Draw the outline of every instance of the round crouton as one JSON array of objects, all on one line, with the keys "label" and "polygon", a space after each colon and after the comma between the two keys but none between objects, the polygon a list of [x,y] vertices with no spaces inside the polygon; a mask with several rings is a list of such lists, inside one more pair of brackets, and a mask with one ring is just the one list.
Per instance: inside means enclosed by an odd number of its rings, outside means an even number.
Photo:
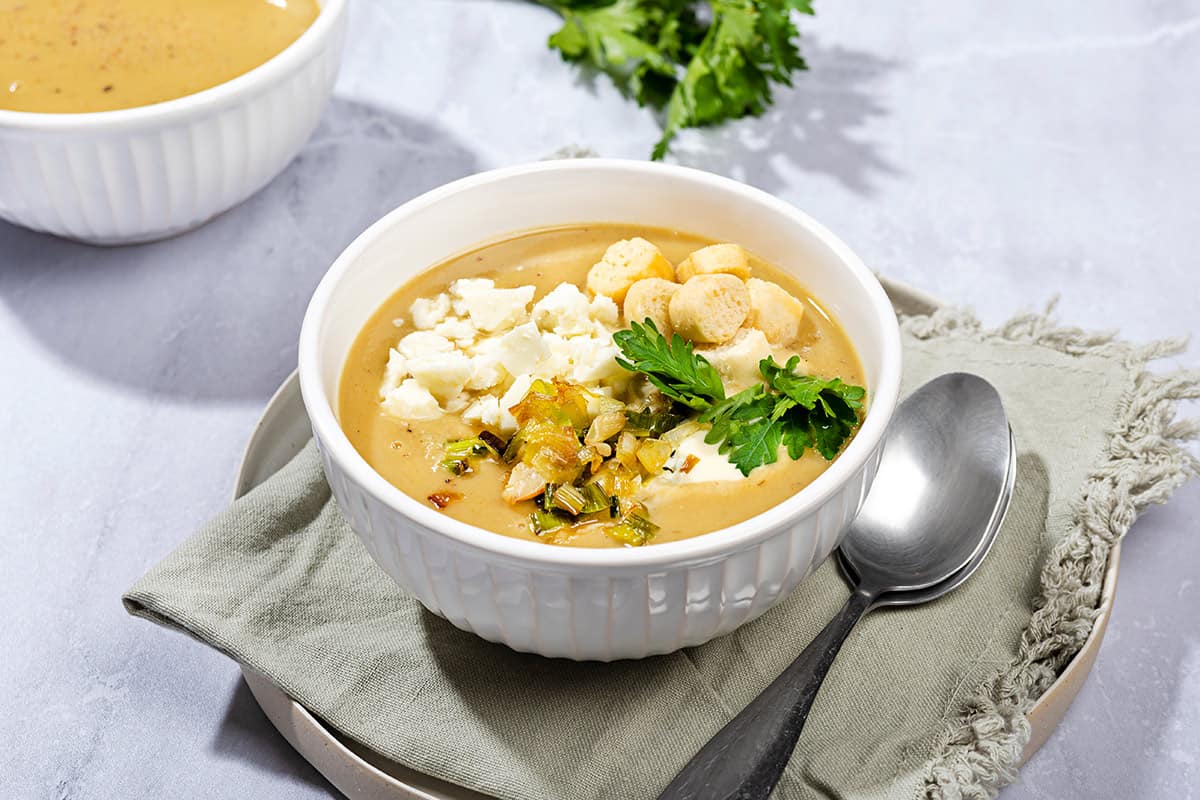
[{"label": "round crouton", "polygon": [[749,293],[743,281],[731,274],[707,274],[696,276],[680,287],[671,297],[669,305],[669,317],[674,330],[686,338],[695,342],[721,344],[732,339],[748,315],[750,306]]},{"label": "round crouton", "polygon": [[643,322],[648,318],[652,321],[664,337],[670,338],[672,331],[669,315],[669,304],[672,297],[679,288],[679,284],[659,278],[647,278],[636,282],[629,288],[624,301],[623,311],[626,323]]}]

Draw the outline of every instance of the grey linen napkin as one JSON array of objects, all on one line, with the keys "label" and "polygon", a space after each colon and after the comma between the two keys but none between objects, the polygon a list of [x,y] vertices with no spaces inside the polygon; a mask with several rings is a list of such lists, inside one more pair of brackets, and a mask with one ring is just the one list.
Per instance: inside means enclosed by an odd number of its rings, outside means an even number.
[{"label": "grey linen napkin", "polygon": [[[335,508],[311,443],[290,464],[209,523],[132,587],[123,599],[129,612],[191,635],[264,674],[339,731],[402,765],[507,800],[653,797],[699,747],[797,655],[846,600],[847,588],[828,562],[778,607],[736,632],[698,648],[637,662],[582,664],[515,653],[457,630],[406,595],[376,566]],[[1083,643],[1095,612],[1107,552],[1147,502],[1160,502],[1197,467],[1179,444],[1196,433],[1195,425],[1173,422],[1175,402],[1198,393],[1195,375],[1156,376],[1143,370],[1148,360],[1174,350],[1167,344],[1138,349],[1099,335],[1052,327],[1044,315],[1021,316],[997,331],[986,331],[966,312],[945,310],[905,319],[905,391],[941,373],[962,369],[983,375],[998,387],[1010,413],[1019,451],[1018,480],[1011,511],[991,555],[973,579],[946,598],[918,608],[877,611],[857,626],[827,678],[776,797],[947,798],[988,796],[1012,777],[1029,732],[1024,713]]]}]

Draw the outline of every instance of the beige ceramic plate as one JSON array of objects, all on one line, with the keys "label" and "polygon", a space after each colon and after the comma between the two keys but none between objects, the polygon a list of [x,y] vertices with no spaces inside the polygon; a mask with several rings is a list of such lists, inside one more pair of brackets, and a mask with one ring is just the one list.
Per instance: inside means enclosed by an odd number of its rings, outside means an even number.
[{"label": "beige ceramic plate", "polygon": [[[439,780],[394,763],[336,733],[313,714],[285,694],[266,677],[243,666],[245,680],[264,712],[288,742],[350,800],[488,800],[485,796]],[[269,402],[247,446],[237,477],[234,494],[238,498],[276,472],[301,450],[312,435],[294,372]],[[1113,548],[1102,594],[1100,613],[1085,646],[1028,714],[1033,733],[1024,755],[1027,760],[1046,742],[1082,686],[1093,665],[1107,625],[1116,584],[1120,545]],[[935,298],[898,283],[884,280],[884,284],[896,307],[910,313],[925,313],[939,305]]]}]

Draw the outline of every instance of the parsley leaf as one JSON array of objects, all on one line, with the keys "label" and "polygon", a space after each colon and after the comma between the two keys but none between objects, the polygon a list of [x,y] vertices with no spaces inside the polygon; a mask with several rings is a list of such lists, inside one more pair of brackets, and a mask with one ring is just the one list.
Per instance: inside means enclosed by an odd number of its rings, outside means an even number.
[{"label": "parsley leaf", "polygon": [[616,331],[612,337],[626,358],[616,358],[618,364],[628,370],[642,373],[666,396],[696,410],[706,410],[714,403],[725,400],[724,387],[718,372],[704,357],[694,353],[692,343],[675,334],[669,343],[658,331],[652,320],[648,319],[643,323],[632,322],[629,330]]},{"label": "parsley leaf", "polygon": [[667,396],[701,412],[698,421],[710,426],[704,441],[715,445],[743,475],[749,475],[754,468],[776,462],[781,445],[793,460],[800,458],[807,449],[814,449],[829,461],[835,457],[857,426],[866,391],[861,387],[848,385],[839,378],[829,379],[795,373],[801,359],[795,355],[781,366],[769,356],[758,364],[765,381],[727,397],[716,369],[677,334],[668,342],[649,319],[612,335],[624,357],[616,360],[626,370],[642,373]]},{"label": "parsley leaf", "polygon": [[815,446],[811,427],[807,425],[807,419],[802,420],[797,418],[799,415],[781,417],[781,441],[786,447],[790,458],[796,460],[800,458],[805,450]]},{"label": "parsley leaf", "polygon": [[[820,402],[829,415],[844,416],[861,407],[865,392],[865,388],[845,384],[840,378],[826,379],[814,376],[796,374],[795,370],[800,360],[798,356],[792,356],[783,367],[779,365],[769,356],[760,363],[760,371],[769,386],[795,401],[796,405],[809,409]],[[839,412],[835,412],[829,405],[831,401],[838,406]]]},{"label": "parsley leaf", "polygon": [[769,356],[760,363],[760,372],[768,385],[792,403],[778,416],[785,421],[784,441],[791,455],[794,450],[802,451],[805,447],[814,446],[823,457],[832,461],[859,421],[858,412],[865,396],[865,388],[846,384],[839,378],[827,379],[794,373],[800,359],[795,355],[782,367]]},{"label": "parsley leaf", "polygon": [[548,46],[558,50],[565,60],[589,64],[602,68],[624,90],[643,104],[652,99],[650,92],[654,89],[653,74],[670,81],[675,69],[672,53],[677,47],[673,38],[678,27],[677,20],[664,25],[662,9],[646,5],[640,0],[616,0],[608,5],[573,7],[579,5],[570,3],[554,4],[564,19],[563,27],[549,37]]},{"label": "parsley leaf", "polygon": [[783,423],[771,416],[777,400],[766,392],[765,387],[759,384],[736,394],[702,414],[699,421],[713,425],[705,437],[705,442],[718,445],[719,452],[726,454],[732,464],[746,476],[756,467],[776,461],[783,431]]},{"label": "parsley leaf", "polygon": [[760,115],[773,102],[772,88],[776,83],[790,86],[793,74],[808,68],[798,49],[794,14],[814,14],[810,0],[537,0],[563,16],[562,28],[550,37],[549,45],[569,61],[579,63],[607,74],[621,90],[640,104],[664,112],[663,136],[653,150],[652,159],[661,160],[679,129],[715,125],[728,120]]}]

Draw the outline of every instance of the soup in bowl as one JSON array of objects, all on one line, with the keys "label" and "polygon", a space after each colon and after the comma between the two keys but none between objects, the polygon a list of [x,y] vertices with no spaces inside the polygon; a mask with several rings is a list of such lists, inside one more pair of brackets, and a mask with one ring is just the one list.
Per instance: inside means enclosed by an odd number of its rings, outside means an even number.
[{"label": "soup in bowl", "polygon": [[542,163],[476,175],[414,199],[368,229],[342,254],[318,287],[305,317],[300,346],[301,388],[334,495],[353,528],[382,568],[430,610],[488,639],[542,655],[607,660],[663,653],[724,634],[773,606],[831,553],[868,491],[899,388],[899,333],[893,311],[876,279],[833,234],[784,202],[734,181],[680,167],[599,159]]},{"label": "soup in bowl", "polygon": [[45,113],[86,113],[145,106],[196,93],[228,81],[255,68],[281,52],[312,24],[320,11],[316,0],[38,0],[0,0],[0,17],[7,34],[0,38],[0,109]]},{"label": "soup in bowl", "polygon": [[409,281],[373,314],[351,349],[339,385],[338,420],[361,456],[389,482],[454,519],[502,534],[550,544],[631,547],[689,538],[748,520],[801,490],[828,468],[859,426],[865,404],[862,370],[853,347],[836,321],[794,276],[747,253],[740,245],[671,230],[599,223],[526,232],[456,256]]}]

